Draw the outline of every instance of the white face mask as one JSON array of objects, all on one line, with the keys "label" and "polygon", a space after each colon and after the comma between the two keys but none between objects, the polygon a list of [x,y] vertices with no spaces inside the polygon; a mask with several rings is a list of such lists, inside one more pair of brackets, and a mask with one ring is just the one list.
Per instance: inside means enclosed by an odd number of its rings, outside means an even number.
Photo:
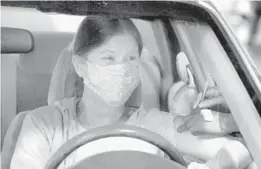
[{"label": "white face mask", "polygon": [[128,99],[134,90],[138,85],[140,81],[140,70],[138,65],[134,65],[126,63],[125,64],[107,65],[103,66],[94,64],[87,61],[87,66],[82,67],[82,74],[84,81],[85,85],[88,87],[112,107],[122,106]]}]

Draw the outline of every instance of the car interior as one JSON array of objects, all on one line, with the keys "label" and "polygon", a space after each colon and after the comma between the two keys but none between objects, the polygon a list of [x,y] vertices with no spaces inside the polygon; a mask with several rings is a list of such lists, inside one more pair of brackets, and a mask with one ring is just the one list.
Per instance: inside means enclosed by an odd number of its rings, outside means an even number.
[{"label": "car interior", "polygon": [[[69,54],[68,49],[69,46],[72,41],[75,32],[59,32],[59,30],[45,31],[29,31],[26,24],[17,26],[13,29],[11,24],[9,27],[8,22],[3,22],[2,34],[7,37],[3,37],[8,42],[1,48],[7,52],[1,55],[2,62],[1,63],[2,72],[4,72],[1,80],[2,82],[2,118],[6,120],[2,125],[2,143],[11,121],[18,126],[14,130],[19,130],[26,112],[48,104],[48,96],[50,83],[55,66],[60,55],[64,55]],[[167,94],[169,86],[173,85],[173,76],[169,76],[168,72],[172,72],[171,67],[172,60],[161,57],[156,40],[154,35],[153,28],[157,25],[149,21],[138,19],[133,19],[134,22],[142,36],[145,48],[141,57],[144,61],[143,74],[144,83],[146,83],[142,89],[144,94],[143,99],[144,105],[147,109],[152,108],[157,108],[161,107],[166,110],[160,102],[160,93],[164,93],[162,96]],[[12,15],[19,15],[23,17],[22,10],[14,10]],[[19,131],[18,131],[10,137],[18,136]],[[37,11],[32,11],[32,15],[39,12]],[[3,12],[7,11],[10,12],[7,7]],[[28,25],[32,23],[29,19]],[[163,82],[164,87],[160,88]],[[46,17],[44,13],[42,13],[43,17]],[[175,53],[178,54],[178,49]],[[8,129],[11,131],[12,127]]]},{"label": "car interior", "polygon": [[[8,152],[4,158],[11,159],[22,124],[24,118],[27,113],[36,108],[50,104],[62,98],[71,96],[71,91],[66,91],[68,87],[62,91],[49,91],[52,84],[53,73],[60,56],[63,55],[70,57],[70,46],[78,26],[83,18],[82,16],[43,12],[29,8],[2,6],[2,19],[1,38],[2,42],[1,65],[1,114],[2,118],[1,131],[1,152]],[[182,31],[180,24],[184,22],[178,19],[171,23],[165,18],[134,18],[132,19],[142,36],[144,47],[141,57],[142,63],[142,84],[141,88],[142,94],[141,98],[144,105],[145,109],[158,108],[163,111],[168,112],[172,110],[172,103],[177,94],[184,95],[181,91],[184,85],[195,85],[199,91],[203,89],[204,75],[200,72],[208,73],[201,67],[195,65],[201,65],[199,60],[194,60],[188,59],[187,55],[195,55],[200,53],[188,47],[184,42],[180,42],[178,32]],[[135,106],[135,101],[137,101],[137,97],[134,91],[130,101],[131,106]],[[63,22],[64,26],[59,22],[53,18],[57,17],[68,19],[68,23]],[[69,26],[70,24],[74,24],[73,30],[61,30],[61,28]],[[192,28],[186,30],[188,34],[192,34]],[[229,113],[229,109],[222,109],[223,112]],[[65,86],[75,85],[67,82]],[[74,22],[69,22],[71,17],[73,17]],[[188,73],[192,73],[192,78],[191,80]],[[247,90],[252,92],[253,97],[253,88]],[[53,87],[58,90],[59,86]],[[2,161],[11,161],[2,159]],[[176,28],[175,32],[172,28]],[[190,62],[194,62],[193,66]],[[11,164],[3,164],[8,166]]]}]

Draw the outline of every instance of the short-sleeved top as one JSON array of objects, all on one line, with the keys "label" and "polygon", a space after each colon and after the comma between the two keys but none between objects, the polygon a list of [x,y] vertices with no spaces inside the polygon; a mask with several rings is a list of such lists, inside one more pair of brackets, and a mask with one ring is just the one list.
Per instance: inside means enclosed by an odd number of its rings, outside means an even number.
[{"label": "short-sleeved top", "polygon": [[[30,112],[25,118],[23,124],[16,146],[14,154],[12,159],[10,168],[13,169],[23,168],[32,169],[43,169],[50,157],[67,141],[77,135],[87,130],[88,130],[79,123],[76,117],[76,108],[77,98],[67,98],[57,102],[53,105],[38,108]],[[79,148],[68,156],[60,165],[59,169],[66,168],[87,157],[96,154],[108,151],[119,150],[133,150],[156,154],[160,152],[158,148],[144,141],[136,139],[124,137],[111,137],[98,140],[87,144]],[[129,109],[130,117],[126,122],[126,124],[144,128],[157,133],[164,137],[176,146],[175,139],[174,115],[154,109],[146,111],[141,108],[138,109]]]}]

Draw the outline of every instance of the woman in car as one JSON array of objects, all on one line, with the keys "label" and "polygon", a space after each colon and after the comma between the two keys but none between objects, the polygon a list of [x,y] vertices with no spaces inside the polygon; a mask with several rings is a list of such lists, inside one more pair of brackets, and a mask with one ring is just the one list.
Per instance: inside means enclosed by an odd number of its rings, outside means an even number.
[{"label": "woman in car", "polygon": [[[92,128],[118,123],[123,123],[143,127],[159,134],[167,139],[183,153],[198,157],[206,161],[211,159],[220,149],[227,142],[232,139],[228,137],[208,138],[200,138],[191,134],[190,132],[177,132],[177,129],[183,122],[182,118],[177,118],[173,114],[161,112],[157,109],[147,111],[143,110],[142,105],[137,109],[125,106],[125,104],[133,92],[140,84],[140,56],[142,49],[142,41],[141,36],[132,21],[128,19],[116,19],[96,16],[98,17],[86,17],[81,24],[75,37],[72,47],[73,58],[72,63],[76,72],[80,79],[83,79],[84,86],[80,93],[80,97],[66,98],[51,105],[32,110],[25,118],[11,163],[11,169],[25,168],[30,169],[39,169],[44,168],[48,160],[66,141],[79,134]],[[117,143],[115,139],[108,139],[112,144],[99,140],[81,147],[66,158],[60,166],[60,168],[66,168],[87,157],[101,152],[119,149],[133,149],[147,152],[158,153],[149,147],[140,147],[135,144],[130,143],[127,148]],[[220,125],[213,124],[214,128],[221,132]],[[213,118],[218,119],[219,112]]]}]

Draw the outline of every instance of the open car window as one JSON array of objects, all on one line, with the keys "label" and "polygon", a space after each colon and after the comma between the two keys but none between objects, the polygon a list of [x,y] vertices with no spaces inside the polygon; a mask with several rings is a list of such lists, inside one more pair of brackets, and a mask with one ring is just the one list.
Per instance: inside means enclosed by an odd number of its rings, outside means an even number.
[{"label": "open car window", "polygon": [[[239,61],[233,53],[228,51],[229,50],[228,46],[219,42],[222,38],[219,33],[214,31],[211,26],[206,23],[199,21],[173,21],[172,24],[173,27],[176,31],[178,35],[177,35],[181,41],[181,47],[184,51],[189,57],[193,64],[191,65],[194,72],[197,77],[196,81],[200,90],[203,90],[205,82],[207,78],[210,74],[206,64],[201,56],[204,54],[210,57],[215,53],[214,47],[215,45],[222,46],[219,51],[221,51],[227,55],[228,59],[232,64],[240,79],[247,91],[251,99],[254,101],[256,108],[261,116],[261,113],[259,108],[261,103],[259,99],[256,99],[258,93],[255,89],[251,82],[253,79],[248,74],[244,72],[244,67],[240,65]],[[212,32],[213,39],[213,43],[207,44],[208,38],[210,38],[206,36]],[[223,68],[217,63],[213,65],[215,69]],[[257,78],[259,75],[257,71]],[[198,32],[197,34],[194,32]],[[200,43],[198,43],[200,39]],[[225,74],[222,76],[226,76]]]},{"label": "open car window", "polygon": [[[252,99],[256,94],[251,82],[251,78],[244,71],[234,54],[228,52],[228,46],[226,46],[219,34],[211,25],[205,22],[197,21],[178,21],[172,20],[172,27],[176,32],[181,44],[181,48],[187,53],[189,60],[191,60],[193,69],[195,74],[198,87],[202,91],[205,83],[209,75],[212,77],[217,86],[220,90],[230,110],[237,122],[245,140],[250,149],[253,149],[253,154],[259,154],[257,148],[252,145],[257,144],[256,139],[250,138],[251,133],[248,131],[255,131],[260,130],[260,100],[255,100],[255,105]],[[250,126],[241,126],[248,121],[254,121],[255,118],[258,122]],[[247,107],[252,110],[251,112],[242,110]],[[241,88],[242,92],[237,92]],[[240,109],[239,108],[238,104],[241,104]],[[245,120],[250,117],[251,119]]]}]

